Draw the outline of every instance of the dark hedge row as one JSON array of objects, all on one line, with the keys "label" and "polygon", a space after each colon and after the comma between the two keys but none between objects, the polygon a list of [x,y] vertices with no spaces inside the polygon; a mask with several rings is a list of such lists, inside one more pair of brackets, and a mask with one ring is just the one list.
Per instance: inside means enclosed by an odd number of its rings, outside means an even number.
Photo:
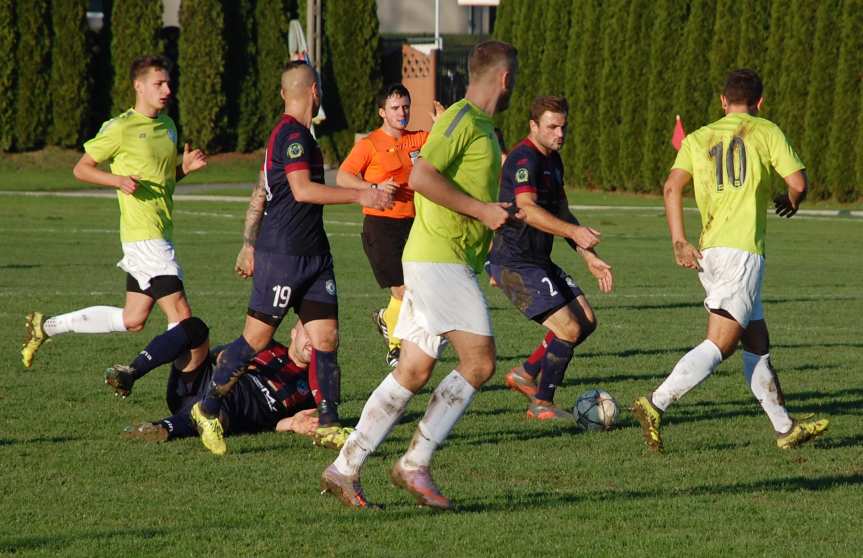
[{"label": "dark hedge row", "polygon": [[527,107],[535,94],[566,94],[571,108],[568,139],[563,152],[570,184],[610,190],[659,191],[675,154],[669,142],[676,114],[680,114],[688,131],[694,130],[722,116],[718,96],[727,71],[741,66],[758,70],[765,82],[764,116],[779,124],[808,167],[814,197],[849,201],[859,198],[863,188],[863,0],[543,0],[501,0],[494,35],[514,44],[520,53],[519,78],[510,109],[497,119],[511,145],[527,133]]}]

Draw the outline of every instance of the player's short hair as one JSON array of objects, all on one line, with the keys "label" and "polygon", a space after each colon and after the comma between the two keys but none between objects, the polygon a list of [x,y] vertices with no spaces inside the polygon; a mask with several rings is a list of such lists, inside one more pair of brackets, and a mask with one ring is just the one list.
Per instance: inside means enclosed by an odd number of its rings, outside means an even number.
[{"label": "player's short hair", "polygon": [[172,68],[172,62],[166,57],[158,55],[146,55],[134,59],[130,67],[130,79],[134,81],[142,77],[150,68],[154,68],[170,72]]},{"label": "player's short hair", "polygon": [[542,115],[546,112],[568,114],[568,104],[566,98],[562,96],[538,96],[534,98],[530,107],[530,120],[534,122],[538,123]]},{"label": "player's short hair", "polygon": [[741,104],[745,103],[748,106],[755,106],[763,94],[763,84],[758,74],[754,71],[750,69],[738,69],[730,72],[727,77],[725,83],[723,93],[729,104]]},{"label": "player's short hair", "polygon": [[376,96],[376,100],[378,108],[384,108],[387,100],[392,97],[407,97],[410,101],[410,93],[406,87],[400,83],[393,83],[382,89]]},{"label": "player's short hair", "polygon": [[282,71],[283,73],[297,69],[303,67],[307,67],[312,68],[305,60],[290,60],[283,66]]},{"label": "player's short hair", "polygon": [[477,44],[472,50],[469,57],[468,64],[469,80],[472,81],[481,78],[491,70],[497,67],[504,66],[511,70],[515,65],[517,57],[517,49],[509,43],[493,40],[489,40]]}]

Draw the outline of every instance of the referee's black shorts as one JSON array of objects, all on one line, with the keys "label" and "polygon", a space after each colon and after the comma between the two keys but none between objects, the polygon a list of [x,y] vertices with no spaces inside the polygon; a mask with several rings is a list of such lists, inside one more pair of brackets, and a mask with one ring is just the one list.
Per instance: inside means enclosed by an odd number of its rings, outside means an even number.
[{"label": "referee's black shorts", "polygon": [[363,222],[362,241],[363,247],[369,261],[375,277],[380,287],[386,288],[404,285],[404,281],[401,257],[413,222],[412,218],[397,219],[393,218],[366,215]]}]

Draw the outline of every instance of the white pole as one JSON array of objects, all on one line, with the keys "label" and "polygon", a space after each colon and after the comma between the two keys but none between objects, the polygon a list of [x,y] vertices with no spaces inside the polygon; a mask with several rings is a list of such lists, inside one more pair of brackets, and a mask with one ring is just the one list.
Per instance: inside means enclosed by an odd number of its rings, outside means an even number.
[{"label": "white pole", "polygon": [[435,0],[435,48],[439,49],[441,48],[440,29],[440,0]]}]

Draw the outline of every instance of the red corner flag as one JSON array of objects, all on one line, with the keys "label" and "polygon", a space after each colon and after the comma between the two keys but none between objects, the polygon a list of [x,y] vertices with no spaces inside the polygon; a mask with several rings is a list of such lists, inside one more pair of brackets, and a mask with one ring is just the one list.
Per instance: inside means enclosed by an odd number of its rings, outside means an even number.
[{"label": "red corner flag", "polygon": [[671,141],[672,144],[677,151],[679,151],[681,147],[683,140],[686,135],[680,115],[676,115],[676,121]]}]

